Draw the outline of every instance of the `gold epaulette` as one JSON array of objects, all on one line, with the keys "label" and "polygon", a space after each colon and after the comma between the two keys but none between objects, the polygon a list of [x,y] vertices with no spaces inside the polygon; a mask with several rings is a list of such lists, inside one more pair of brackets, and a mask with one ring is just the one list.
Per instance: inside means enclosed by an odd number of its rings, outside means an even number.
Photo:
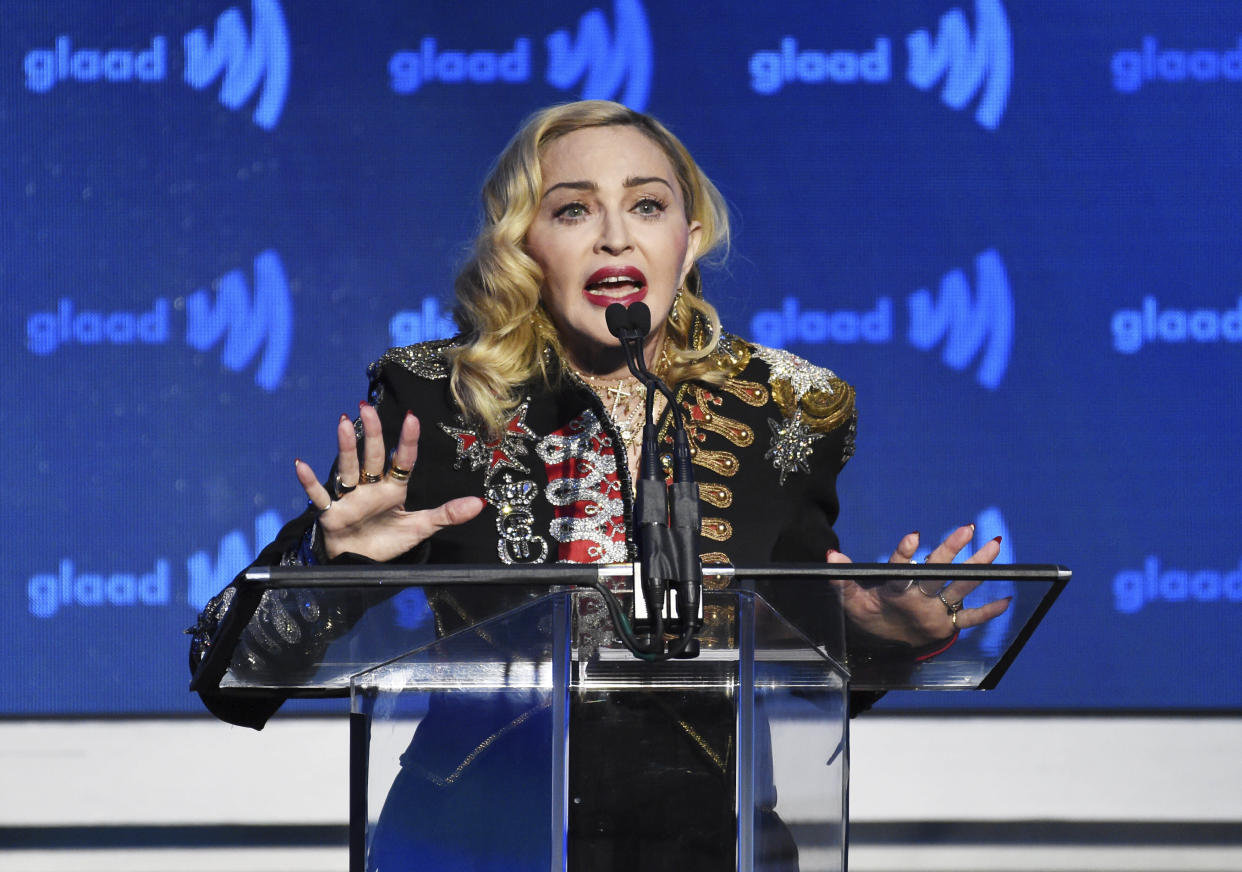
[{"label": "gold epaulette", "polygon": [[769,365],[770,369],[769,383],[773,398],[787,419],[793,419],[799,410],[802,423],[812,432],[827,433],[852,419],[855,413],[855,393],[852,387],[830,370],[813,364],[784,350],[751,345],[751,354]]},{"label": "gold epaulette", "polygon": [[733,334],[723,334],[712,356],[713,360],[718,368],[728,378],[734,378],[747,368],[751,360],[753,346]]}]

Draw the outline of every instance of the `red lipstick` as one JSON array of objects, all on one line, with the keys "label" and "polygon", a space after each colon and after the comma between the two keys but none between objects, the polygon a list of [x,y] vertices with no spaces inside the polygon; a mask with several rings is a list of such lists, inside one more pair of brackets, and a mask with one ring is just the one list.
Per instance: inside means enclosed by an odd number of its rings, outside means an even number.
[{"label": "red lipstick", "polygon": [[647,288],[646,276],[637,267],[626,267],[605,267],[597,270],[589,276],[584,286],[584,295],[590,303],[604,308],[614,303],[630,304],[645,299]]}]

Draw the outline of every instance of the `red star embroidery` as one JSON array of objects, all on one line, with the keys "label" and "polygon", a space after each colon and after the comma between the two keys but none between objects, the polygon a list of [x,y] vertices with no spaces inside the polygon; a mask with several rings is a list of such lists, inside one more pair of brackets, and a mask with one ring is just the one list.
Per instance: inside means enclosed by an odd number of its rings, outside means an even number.
[{"label": "red star embroidery", "polygon": [[484,486],[490,484],[492,478],[503,469],[512,469],[527,475],[531,471],[516,458],[528,454],[528,447],[522,440],[536,438],[534,432],[524,423],[529,404],[528,399],[519,406],[498,437],[486,441],[478,430],[465,427],[455,427],[441,423],[441,429],[456,442],[456,459],[453,467],[460,469],[467,463],[472,471],[485,467]]}]

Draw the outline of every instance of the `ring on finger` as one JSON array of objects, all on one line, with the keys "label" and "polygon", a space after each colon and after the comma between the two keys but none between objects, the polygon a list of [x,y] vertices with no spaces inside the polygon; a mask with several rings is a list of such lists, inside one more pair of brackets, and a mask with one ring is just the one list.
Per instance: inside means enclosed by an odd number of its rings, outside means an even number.
[{"label": "ring on finger", "polygon": [[956,613],[962,609],[963,605],[962,599],[954,602],[950,602],[944,597],[942,592],[937,594],[937,597],[946,608],[949,615],[956,621]]},{"label": "ring on finger", "polygon": [[317,505],[316,506],[312,500],[312,506],[321,514],[326,512],[331,509],[334,504],[333,500],[330,498],[327,506],[321,507]]},{"label": "ring on finger", "polygon": [[958,626],[957,615],[957,610],[950,611],[950,618],[955,630]]},{"label": "ring on finger", "polygon": [[408,481],[412,473],[412,468],[402,468],[393,463],[389,467],[388,476],[394,480],[400,482],[404,482]]},{"label": "ring on finger", "polygon": [[364,469],[360,471],[359,484],[369,484],[378,482],[382,480],[383,476],[381,475],[371,474]]},{"label": "ring on finger", "polygon": [[357,482],[353,485],[345,485],[341,479],[339,473],[333,475],[332,488],[333,494],[335,499],[339,499],[357,488]]},{"label": "ring on finger", "polygon": [[[903,594],[909,590],[915,583],[915,579],[907,579],[904,585],[899,588],[896,592],[898,594]],[[911,558],[908,562],[911,564],[917,564],[917,560]],[[898,580],[896,583],[901,584]]]}]

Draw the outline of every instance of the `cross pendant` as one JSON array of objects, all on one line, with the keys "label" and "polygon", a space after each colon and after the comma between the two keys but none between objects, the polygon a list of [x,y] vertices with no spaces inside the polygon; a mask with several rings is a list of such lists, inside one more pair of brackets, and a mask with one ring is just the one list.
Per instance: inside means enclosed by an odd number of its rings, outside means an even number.
[{"label": "cross pendant", "polygon": [[610,413],[612,417],[616,418],[616,413],[622,399],[630,397],[633,393],[622,388],[623,382],[619,381],[616,387],[612,387],[606,388],[606,392],[612,395],[613,401],[612,407]]}]

